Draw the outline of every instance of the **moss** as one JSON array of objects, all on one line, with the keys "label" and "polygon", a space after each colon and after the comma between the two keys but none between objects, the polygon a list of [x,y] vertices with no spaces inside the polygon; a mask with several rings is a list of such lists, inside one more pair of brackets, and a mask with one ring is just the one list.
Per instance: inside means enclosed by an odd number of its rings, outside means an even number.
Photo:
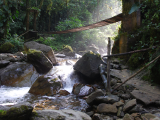
[{"label": "moss", "polygon": [[72,51],[73,53],[73,51],[72,47],[68,45],[64,45],[63,49],[64,48],[65,49],[69,49],[71,53]]},{"label": "moss", "polygon": [[8,113],[4,110],[0,110],[0,116],[6,116],[7,114]]},{"label": "moss", "polygon": [[1,52],[11,52],[11,50],[14,46],[12,43],[8,42],[4,43],[2,46],[1,44],[0,51]]},{"label": "moss", "polygon": [[38,115],[38,114],[34,109],[32,112],[32,116],[37,117]]},{"label": "moss", "polygon": [[55,79],[51,79],[51,81],[55,81],[54,82],[58,80],[58,78],[53,78]]},{"label": "moss", "polygon": [[41,51],[33,49],[29,49],[27,53],[28,54],[41,53]]}]

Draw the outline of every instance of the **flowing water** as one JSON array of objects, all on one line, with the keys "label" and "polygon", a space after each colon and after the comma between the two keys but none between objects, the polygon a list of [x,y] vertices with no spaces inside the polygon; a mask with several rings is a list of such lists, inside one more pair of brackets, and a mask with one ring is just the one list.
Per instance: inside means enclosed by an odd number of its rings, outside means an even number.
[{"label": "flowing water", "polygon": [[[56,77],[60,77],[62,81],[63,85],[63,87],[62,89],[66,90],[72,94],[65,96],[59,96],[58,94],[54,96],[41,96],[35,95],[28,93],[30,87],[13,87],[1,86],[0,91],[0,105],[12,105],[17,104],[23,102],[29,102],[33,105],[34,109],[40,110],[45,109],[72,109],[76,110],[85,111],[85,107],[86,109],[88,105],[87,104],[83,99],[77,97],[71,93],[72,91],[73,86],[75,83],[79,83],[79,76],[75,73],[73,69],[73,65],[66,65],[66,60],[60,60],[61,64],[60,66],[54,66],[51,71],[47,74],[47,76],[51,76],[52,78]],[[75,60],[73,61],[71,61],[71,63],[75,62]]]}]

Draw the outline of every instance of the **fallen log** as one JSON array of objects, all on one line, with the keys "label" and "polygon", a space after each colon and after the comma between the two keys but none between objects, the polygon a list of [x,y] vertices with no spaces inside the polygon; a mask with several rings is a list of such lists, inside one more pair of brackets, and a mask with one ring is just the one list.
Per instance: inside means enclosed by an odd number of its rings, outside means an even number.
[{"label": "fallen log", "polygon": [[128,81],[129,80],[134,77],[143,70],[147,67],[154,62],[159,58],[160,58],[160,55],[146,65],[134,74],[127,79],[122,83],[115,88],[113,89],[111,93],[112,93],[118,88]]}]

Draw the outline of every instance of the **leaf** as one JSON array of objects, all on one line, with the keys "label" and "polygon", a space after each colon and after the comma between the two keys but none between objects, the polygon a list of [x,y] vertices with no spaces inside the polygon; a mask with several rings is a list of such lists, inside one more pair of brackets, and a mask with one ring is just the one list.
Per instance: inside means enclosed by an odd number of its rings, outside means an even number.
[{"label": "leaf", "polygon": [[130,14],[138,10],[141,6],[141,4],[137,3],[136,3],[133,5],[132,6],[128,14]]}]

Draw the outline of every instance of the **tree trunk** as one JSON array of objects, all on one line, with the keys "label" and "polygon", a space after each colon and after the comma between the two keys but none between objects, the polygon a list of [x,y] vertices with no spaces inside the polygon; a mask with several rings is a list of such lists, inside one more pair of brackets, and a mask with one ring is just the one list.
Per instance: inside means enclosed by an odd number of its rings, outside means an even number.
[{"label": "tree trunk", "polygon": [[37,29],[36,24],[37,20],[36,22],[38,14],[38,13],[35,9],[34,11],[34,17],[33,21],[34,25],[33,26],[33,30],[36,31],[36,27]]},{"label": "tree trunk", "polygon": [[30,30],[29,29],[29,17],[30,13],[29,8],[29,4],[30,0],[26,0],[26,31]]},{"label": "tree trunk", "polygon": [[50,28],[51,24],[50,15],[49,16],[49,21],[48,28],[48,32],[50,32]]}]

